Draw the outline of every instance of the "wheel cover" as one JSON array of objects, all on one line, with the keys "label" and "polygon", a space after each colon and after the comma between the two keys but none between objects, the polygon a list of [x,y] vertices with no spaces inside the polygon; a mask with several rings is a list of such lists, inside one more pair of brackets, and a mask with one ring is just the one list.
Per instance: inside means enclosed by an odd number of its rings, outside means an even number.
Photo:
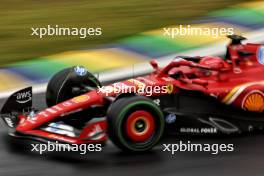
[{"label": "wheel cover", "polygon": [[146,141],[154,134],[155,126],[154,117],[148,112],[143,110],[139,110],[130,114],[127,119],[126,124],[126,131],[128,138],[135,142],[142,142]]}]

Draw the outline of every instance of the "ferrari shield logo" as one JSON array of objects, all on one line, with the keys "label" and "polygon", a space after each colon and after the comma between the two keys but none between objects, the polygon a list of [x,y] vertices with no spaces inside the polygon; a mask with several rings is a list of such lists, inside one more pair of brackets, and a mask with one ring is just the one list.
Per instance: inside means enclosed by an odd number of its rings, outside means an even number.
[{"label": "ferrari shield logo", "polygon": [[170,94],[173,92],[174,88],[173,84],[168,84],[167,87],[167,93]]}]

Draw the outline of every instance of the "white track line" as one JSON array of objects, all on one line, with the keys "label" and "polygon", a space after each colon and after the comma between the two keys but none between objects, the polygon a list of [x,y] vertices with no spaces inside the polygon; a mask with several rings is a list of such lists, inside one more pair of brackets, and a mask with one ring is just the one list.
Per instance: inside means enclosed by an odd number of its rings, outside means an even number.
[{"label": "white track line", "polygon": [[[144,62],[128,67],[120,68],[108,71],[102,72],[99,75],[99,80],[103,82],[109,81],[107,82],[109,82],[129,77],[133,77],[137,75],[141,75],[146,74],[152,71],[152,68],[148,62]],[[228,40],[224,41],[226,42],[215,43],[208,47],[209,46],[202,47],[197,49],[191,50],[185,52],[181,52],[166,56],[158,58],[157,59],[159,63],[160,66],[162,67],[168,64],[174,57],[179,56],[195,56],[216,55],[220,55],[225,53],[226,49],[226,45],[228,44]],[[245,42],[252,43],[259,43],[264,41],[264,28],[245,34],[245,36],[249,39]],[[44,93],[46,89],[47,83],[45,83],[41,84],[33,85],[33,93]],[[0,98],[5,98],[9,96],[14,92],[18,89],[14,90],[10,90],[5,92],[1,92],[0,94]]]}]

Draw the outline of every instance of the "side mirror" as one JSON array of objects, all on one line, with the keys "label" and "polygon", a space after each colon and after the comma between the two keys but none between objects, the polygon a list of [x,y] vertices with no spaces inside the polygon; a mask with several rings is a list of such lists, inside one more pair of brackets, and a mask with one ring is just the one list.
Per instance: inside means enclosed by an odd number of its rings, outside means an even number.
[{"label": "side mirror", "polygon": [[228,35],[227,37],[231,39],[231,43],[232,45],[236,45],[241,44],[241,41],[246,40],[246,38],[242,36],[233,34],[234,35]]},{"label": "side mirror", "polygon": [[154,59],[153,58],[150,62],[151,66],[156,70],[158,70],[159,67],[157,61]]}]

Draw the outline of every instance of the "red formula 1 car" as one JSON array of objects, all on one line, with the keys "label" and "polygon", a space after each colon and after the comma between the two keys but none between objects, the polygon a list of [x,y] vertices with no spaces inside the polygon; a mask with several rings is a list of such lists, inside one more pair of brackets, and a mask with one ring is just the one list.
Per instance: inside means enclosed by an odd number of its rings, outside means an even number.
[{"label": "red formula 1 car", "polygon": [[226,58],[208,56],[204,57],[177,57],[164,68],[160,68],[155,60],[150,61],[154,71],[148,75],[130,79],[104,86],[90,73],[84,67],[78,66],[62,70],[51,79],[47,87],[46,98],[48,108],[38,112],[32,108],[32,91],[30,87],[19,91],[11,95],[2,109],[1,116],[10,128],[10,134],[17,137],[29,138],[42,141],[51,140],[66,143],[82,144],[87,143],[104,143],[108,137],[120,148],[127,151],[144,151],[149,150],[158,143],[164,132],[171,132],[187,134],[208,134],[219,133],[230,134],[263,129],[264,123],[264,116],[263,112],[264,106],[264,46],[259,44],[240,44],[245,38],[235,35],[229,36],[232,41],[227,48]]}]

